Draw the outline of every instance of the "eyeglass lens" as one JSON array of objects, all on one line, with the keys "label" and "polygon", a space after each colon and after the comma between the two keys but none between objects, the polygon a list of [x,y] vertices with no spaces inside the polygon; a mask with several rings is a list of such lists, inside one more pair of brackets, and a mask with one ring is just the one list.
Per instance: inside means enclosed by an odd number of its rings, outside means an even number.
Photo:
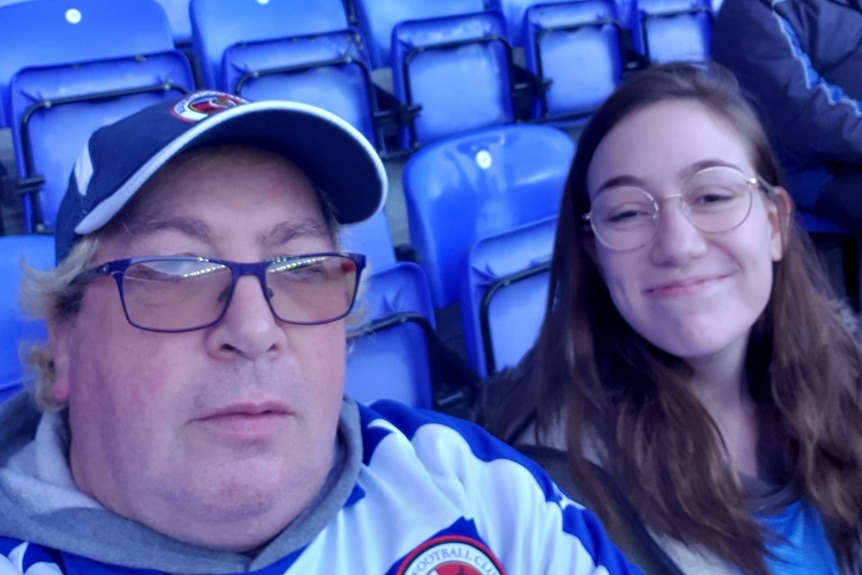
[{"label": "eyeglass lens", "polygon": [[[127,315],[132,323],[142,328],[170,331],[188,330],[212,324],[222,315],[231,298],[233,274],[229,266],[220,263],[190,259],[153,259],[132,264],[124,273],[122,292]],[[349,311],[356,289],[356,263],[344,255],[320,255],[306,258],[275,260],[266,268],[266,296],[275,315],[282,321],[303,324],[325,323],[343,316]]]},{"label": "eyeglass lens", "polygon": [[[686,182],[681,192],[682,210],[692,225],[704,232],[720,232],[730,230],[738,226],[747,218],[751,205],[751,181],[734,168],[715,167],[699,171]],[[659,223],[661,209],[673,209],[665,202],[660,209],[658,200],[642,187],[623,185],[602,190],[593,201],[590,219],[594,231],[602,242],[614,249],[633,249],[649,242],[656,233]]]}]

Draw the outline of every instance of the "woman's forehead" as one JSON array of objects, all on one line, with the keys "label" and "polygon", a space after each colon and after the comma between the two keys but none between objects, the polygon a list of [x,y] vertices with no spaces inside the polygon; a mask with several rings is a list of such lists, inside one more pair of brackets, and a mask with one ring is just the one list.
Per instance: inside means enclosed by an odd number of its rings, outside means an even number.
[{"label": "woman's forehead", "polygon": [[591,197],[608,180],[621,177],[630,177],[662,184],[684,180],[698,165],[723,164],[732,166],[747,174],[754,172],[751,159],[750,144],[728,119],[699,102],[691,100],[666,100],[649,105],[634,111],[620,120],[598,144],[587,171],[587,188]]}]

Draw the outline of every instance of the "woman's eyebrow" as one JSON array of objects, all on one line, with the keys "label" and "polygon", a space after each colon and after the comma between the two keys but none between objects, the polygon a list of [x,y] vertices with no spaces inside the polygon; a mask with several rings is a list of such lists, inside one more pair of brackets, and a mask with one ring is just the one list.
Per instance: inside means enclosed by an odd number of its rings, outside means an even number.
[{"label": "woman's eyebrow", "polygon": [[[696,173],[702,170],[713,167],[730,167],[742,171],[736,164],[715,158],[709,158],[697,161],[683,168],[679,173],[679,177],[681,181],[685,181]],[[635,186],[645,188],[647,182],[643,179],[632,175],[624,174],[610,178],[600,185],[595,192],[594,196],[609,188],[620,186]]]},{"label": "woman's eyebrow", "polygon": [[643,187],[645,183],[643,179],[630,175],[618,175],[607,180],[598,187],[594,195],[594,196],[609,188],[621,186],[634,186]]}]

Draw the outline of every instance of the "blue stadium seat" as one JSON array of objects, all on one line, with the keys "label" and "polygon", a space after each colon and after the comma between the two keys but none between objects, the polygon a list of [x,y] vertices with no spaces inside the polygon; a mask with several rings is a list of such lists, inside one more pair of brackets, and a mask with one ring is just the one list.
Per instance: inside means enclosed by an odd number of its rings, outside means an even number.
[{"label": "blue stadium seat", "polygon": [[383,139],[377,135],[374,121],[375,97],[368,59],[362,38],[356,30],[346,30],[311,36],[234,45],[225,51],[223,88],[252,100],[287,99],[314,104],[337,114],[359,130],[375,146]]},{"label": "blue stadium seat", "polygon": [[618,11],[620,22],[623,28],[630,31],[632,30],[636,22],[636,11],[637,9],[635,5],[638,0],[617,0]]},{"label": "blue stadium seat", "polygon": [[542,0],[487,0],[486,4],[488,8],[501,12],[504,16],[506,21],[508,35],[507,36],[512,47],[518,47],[523,46],[525,42],[524,25],[525,17],[527,8],[541,1]]},{"label": "blue stadium seat", "polygon": [[0,87],[6,103],[6,118],[12,129],[13,143],[22,189],[33,192],[29,207],[31,229],[51,228],[74,161],[93,130],[165,98],[176,97],[194,85],[188,60],[174,45],[167,17],[160,5],[152,0],[124,0],[121,6],[97,0],[32,0],[0,8],[0,37],[16,48],[5,52],[0,61]]},{"label": "blue stadium seat", "polygon": [[500,12],[488,11],[472,14],[402,22],[393,30],[393,85],[396,97],[409,109],[418,106],[418,116],[412,115],[401,136],[401,148],[411,149],[443,137],[475,129],[513,122],[515,118],[513,95],[511,51],[506,36],[505,22]]},{"label": "blue stadium seat", "polygon": [[7,107],[5,101],[6,95],[4,90],[0,89],[0,129],[7,128],[8,126],[6,119],[5,113]]},{"label": "blue stadium seat", "polygon": [[0,403],[19,390],[26,376],[20,360],[21,345],[30,342],[40,342],[45,340],[46,334],[43,322],[32,321],[26,318],[19,305],[19,289],[22,275],[20,266],[22,258],[30,265],[39,269],[51,269],[54,264],[54,244],[53,237],[45,235],[27,235],[23,236],[0,236],[0,317]]},{"label": "blue stadium seat", "polygon": [[391,51],[393,29],[397,24],[409,20],[418,20],[471,13],[482,11],[485,7],[483,0],[355,0],[356,11],[363,34],[368,39],[371,61],[375,69],[392,66]]},{"label": "blue stadium seat", "polygon": [[384,398],[394,399],[415,407],[432,408],[434,401],[433,376],[428,343],[434,328],[434,316],[426,278],[421,268],[411,262],[401,262],[374,273],[365,280],[355,313],[362,319],[349,332],[349,348],[346,379],[346,392],[359,402],[368,403]]},{"label": "blue stadium seat", "polygon": [[162,6],[169,20],[175,43],[176,44],[186,44],[190,43],[192,39],[191,26],[189,11],[189,6],[190,0],[157,0]]},{"label": "blue stadium seat", "polygon": [[574,143],[566,133],[554,127],[538,125],[509,125],[490,129],[444,140],[417,151],[405,165],[403,180],[412,243],[428,276],[435,308],[447,307],[458,299],[460,287],[459,275],[467,247],[477,239],[557,214],[567,172],[575,149]]},{"label": "blue stadium seat", "polygon": [[348,29],[347,16],[341,0],[319,0],[300,2],[285,0],[271,0],[265,3],[254,0],[190,0],[190,14],[194,49],[201,59],[204,79],[207,87],[233,91],[233,86],[229,87],[223,84],[222,62],[225,51],[233,45],[250,42],[283,39],[291,37],[307,36]]},{"label": "blue stadium seat", "polygon": [[542,323],[547,300],[550,261],[553,249],[557,218],[552,217],[479,239],[470,248],[462,275],[461,308],[467,354],[472,365],[484,377],[504,367],[515,365],[534,343]]},{"label": "blue stadium seat", "polygon": [[625,67],[621,29],[615,0],[582,0],[573,2],[531,6],[526,12],[526,35],[525,56],[527,68],[537,78],[538,96],[534,99],[532,115],[535,119],[556,120],[582,118],[594,111],[620,84]]},{"label": "blue stadium seat", "polygon": [[787,187],[791,194],[795,207],[794,215],[796,223],[805,233],[809,234],[826,270],[836,294],[849,297],[853,305],[858,311],[860,304],[860,260],[859,255],[860,249],[858,240],[850,231],[839,224],[825,217],[818,215],[811,211],[820,193],[820,189],[833,177],[832,172],[824,166],[800,170],[792,170],[787,175]]},{"label": "blue stadium seat", "polygon": [[386,214],[382,209],[370,219],[361,223],[343,227],[340,236],[340,240],[344,249],[348,251],[361,253],[366,255],[368,265],[367,267],[372,273],[390,267],[396,263],[395,249]]},{"label": "blue stadium seat", "polygon": [[[526,21],[526,13],[529,8],[535,6],[551,6],[555,4],[568,4],[563,0],[486,0],[486,8],[497,10],[503,13],[506,19],[510,42],[513,47],[527,46],[527,34],[525,29],[528,25]],[[613,0],[616,6],[617,21],[625,29],[631,29],[630,19],[632,15],[632,5],[635,0]],[[582,0],[573,0],[577,3]]]},{"label": "blue stadium seat", "polygon": [[435,326],[433,308],[427,280],[421,267],[409,262],[396,262],[395,254],[386,214],[381,210],[369,221],[343,228],[340,239],[344,249],[366,254],[370,265],[369,274],[364,281],[351,322],[346,384],[347,392],[358,401],[369,403],[382,398],[394,399],[419,407],[434,407],[434,372],[430,358],[432,354],[429,347]]},{"label": "blue stadium seat", "polygon": [[[107,5],[101,0],[29,0],[16,2],[0,7],[0,36],[6,46],[15,46],[16,50],[5,50],[0,62],[0,91],[6,93],[13,76],[22,68],[69,64],[157,53],[174,47],[168,21],[163,9],[153,0],[124,0],[122,8]],[[9,119],[8,108],[10,104],[7,99],[6,115]]]},{"label": "blue stadium seat", "polygon": [[843,227],[829,220],[810,213],[803,210],[797,210],[795,214],[797,223],[802,229],[809,233],[815,233],[832,234],[844,236],[852,235]]},{"label": "blue stadium seat", "polygon": [[342,0],[327,0],[302,3],[282,0],[260,3],[254,0],[191,0],[191,14],[195,51],[203,63],[205,83],[209,86],[235,93],[252,100],[273,99],[288,99],[317,105],[339,115],[358,129],[375,145],[382,143],[375,131],[374,118],[376,104],[369,60],[362,37],[357,30],[349,27]]},{"label": "blue stadium seat", "polygon": [[830,220],[801,209],[797,209],[795,216],[797,225],[808,234],[812,234],[815,247],[819,250],[824,248],[823,242],[830,243],[829,237],[834,245],[840,245],[840,261],[832,261],[831,257],[824,258],[823,263],[830,278],[836,293],[847,296],[851,304],[857,312],[862,306],[860,290],[860,271],[860,249],[859,240],[844,227]]},{"label": "blue stadium seat", "polygon": [[634,48],[648,60],[654,63],[662,63],[675,60],[702,61],[709,59],[711,46],[713,16],[709,0],[634,0],[635,21],[632,27],[632,37]]}]

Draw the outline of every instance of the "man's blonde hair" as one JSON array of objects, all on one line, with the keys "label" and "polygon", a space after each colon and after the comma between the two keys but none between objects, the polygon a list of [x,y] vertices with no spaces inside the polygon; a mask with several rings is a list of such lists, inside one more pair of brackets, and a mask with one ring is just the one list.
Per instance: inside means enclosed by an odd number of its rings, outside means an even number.
[{"label": "man's blonde hair", "polygon": [[[98,236],[86,236],[77,243],[67,258],[56,267],[50,270],[42,270],[29,265],[26,261],[22,262],[23,276],[20,295],[21,306],[32,319],[45,321],[47,325],[61,325],[74,319],[80,309],[84,286],[75,284],[73,279],[88,267],[98,246]],[[32,376],[32,392],[38,406],[44,411],[59,411],[65,406],[54,399],[53,388],[55,382],[54,355],[50,342],[24,342],[21,349],[22,361]]]}]

